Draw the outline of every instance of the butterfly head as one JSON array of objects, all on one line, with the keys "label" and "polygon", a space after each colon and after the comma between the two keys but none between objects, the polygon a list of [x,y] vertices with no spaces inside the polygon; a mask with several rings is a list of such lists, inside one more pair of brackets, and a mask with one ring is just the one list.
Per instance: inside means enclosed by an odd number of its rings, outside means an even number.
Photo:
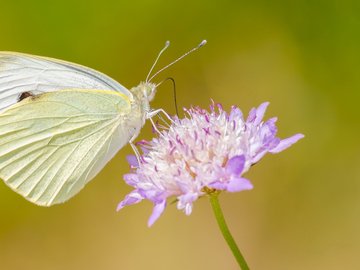
[{"label": "butterfly head", "polygon": [[150,104],[149,106],[150,101],[152,101],[155,95],[156,91],[156,84],[155,84],[148,82],[141,82],[138,86],[134,87],[130,90],[133,96],[133,106],[144,112],[149,112],[150,110]]},{"label": "butterfly head", "polygon": [[156,91],[156,84],[148,82],[141,82],[138,86],[133,88],[130,90],[135,97],[140,101],[150,103],[148,102],[152,101],[155,95]]},{"label": "butterfly head", "polygon": [[140,88],[143,93],[144,98],[149,102],[153,100],[155,96],[156,92],[156,84],[148,82],[143,82],[145,83],[140,83]]}]

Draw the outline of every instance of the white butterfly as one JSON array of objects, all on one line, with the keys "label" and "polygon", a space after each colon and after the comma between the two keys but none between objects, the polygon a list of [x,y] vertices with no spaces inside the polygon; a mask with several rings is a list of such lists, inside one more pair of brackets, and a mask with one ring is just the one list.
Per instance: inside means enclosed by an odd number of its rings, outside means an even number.
[{"label": "white butterfly", "polygon": [[[156,73],[148,80],[150,74],[161,54],[169,46],[168,42],[165,47],[159,54],[147,77],[146,81],[129,90],[109,77],[92,69],[79,65],[55,59],[10,52],[0,52],[0,178],[15,191],[33,203],[44,206],[48,206],[64,202],[80,191],[113,157],[128,141],[136,152],[132,142],[136,138],[145,122],[161,110],[150,110],[149,102],[154,98],[157,86],[149,81],[163,70],[188,54],[184,55]],[[193,49],[189,53],[205,44],[204,40],[200,45]]]}]

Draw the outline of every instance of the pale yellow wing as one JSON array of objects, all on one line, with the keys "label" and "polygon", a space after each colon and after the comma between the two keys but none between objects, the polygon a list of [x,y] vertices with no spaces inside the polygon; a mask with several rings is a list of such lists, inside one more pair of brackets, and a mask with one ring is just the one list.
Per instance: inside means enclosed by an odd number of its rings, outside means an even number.
[{"label": "pale yellow wing", "polygon": [[34,95],[43,93],[66,89],[100,89],[117,91],[129,97],[131,94],[126,88],[114,80],[102,73],[87,67],[73,63],[51,58],[13,52],[0,52],[0,112],[6,108],[16,103],[21,93],[26,92],[32,92]]},{"label": "pale yellow wing", "polygon": [[0,114],[0,178],[15,191],[34,203],[45,206],[64,202],[81,190],[105,165],[123,145],[127,143],[134,132],[134,128],[129,126],[125,121],[130,111],[130,102],[126,95],[114,91],[98,90],[78,90],[74,89],[47,93],[32,98],[28,98],[12,106]]}]

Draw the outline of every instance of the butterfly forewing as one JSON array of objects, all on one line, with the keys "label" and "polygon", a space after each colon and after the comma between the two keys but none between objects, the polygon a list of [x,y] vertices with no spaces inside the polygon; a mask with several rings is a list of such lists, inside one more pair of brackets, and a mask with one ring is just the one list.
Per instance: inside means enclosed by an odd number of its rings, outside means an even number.
[{"label": "butterfly forewing", "polygon": [[[114,91],[73,89],[46,93],[35,97],[30,97],[10,107],[0,114],[0,177],[14,190],[29,200],[37,204],[47,206],[65,201],[74,195],[89,181],[93,178],[124,144],[129,141],[133,133],[133,128],[125,121],[131,109],[130,101],[126,95]],[[131,122],[135,124],[138,119],[134,118]]]},{"label": "butterfly forewing", "polygon": [[0,52],[0,112],[6,108],[18,102],[20,95],[25,92],[29,92],[34,95],[46,92],[50,92],[65,89],[77,88],[82,89],[95,89],[114,90],[129,96],[131,95],[129,91],[119,83],[107,76],[95,70],[76,64],[60,60],[49,58],[18,53],[8,52]]}]

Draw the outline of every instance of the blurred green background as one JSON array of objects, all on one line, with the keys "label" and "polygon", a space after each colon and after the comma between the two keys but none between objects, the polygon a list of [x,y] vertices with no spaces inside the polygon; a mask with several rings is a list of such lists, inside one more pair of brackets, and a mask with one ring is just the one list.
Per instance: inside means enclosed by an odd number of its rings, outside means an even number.
[{"label": "blurred green background", "polygon": [[[79,63],[100,70],[130,88],[144,79],[156,55],[167,39],[173,43],[161,60],[161,67],[204,39],[209,40],[206,46],[159,76],[158,81],[170,75],[176,79],[180,107],[194,105],[208,106],[211,98],[224,104],[226,108],[233,104],[239,105],[246,114],[250,108],[264,101],[271,101],[267,116],[278,116],[279,136],[286,137],[298,132],[304,133],[306,137],[294,146],[279,155],[268,155],[246,175],[255,185],[254,190],[235,194],[222,194],[220,199],[231,230],[252,269],[359,269],[360,235],[359,103],[360,99],[360,3],[356,1],[169,1],[162,0],[144,1],[80,1],[76,0],[50,1],[18,1],[2,0],[1,5],[0,28],[0,49],[49,56]],[[197,201],[192,215],[187,217],[172,205],[152,228],[145,226],[153,205],[147,202],[115,212],[116,205],[131,189],[122,181],[122,175],[130,170],[124,157],[132,151],[127,145],[80,194],[65,204],[48,208],[36,207],[0,183],[0,269],[233,269],[237,269],[237,265],[221,236],[207,199]],[[171,84],[167,83],[160,87],[152,106],[174,112]],[[146,125],[139,138],[151,138],[151,127]]]}]

